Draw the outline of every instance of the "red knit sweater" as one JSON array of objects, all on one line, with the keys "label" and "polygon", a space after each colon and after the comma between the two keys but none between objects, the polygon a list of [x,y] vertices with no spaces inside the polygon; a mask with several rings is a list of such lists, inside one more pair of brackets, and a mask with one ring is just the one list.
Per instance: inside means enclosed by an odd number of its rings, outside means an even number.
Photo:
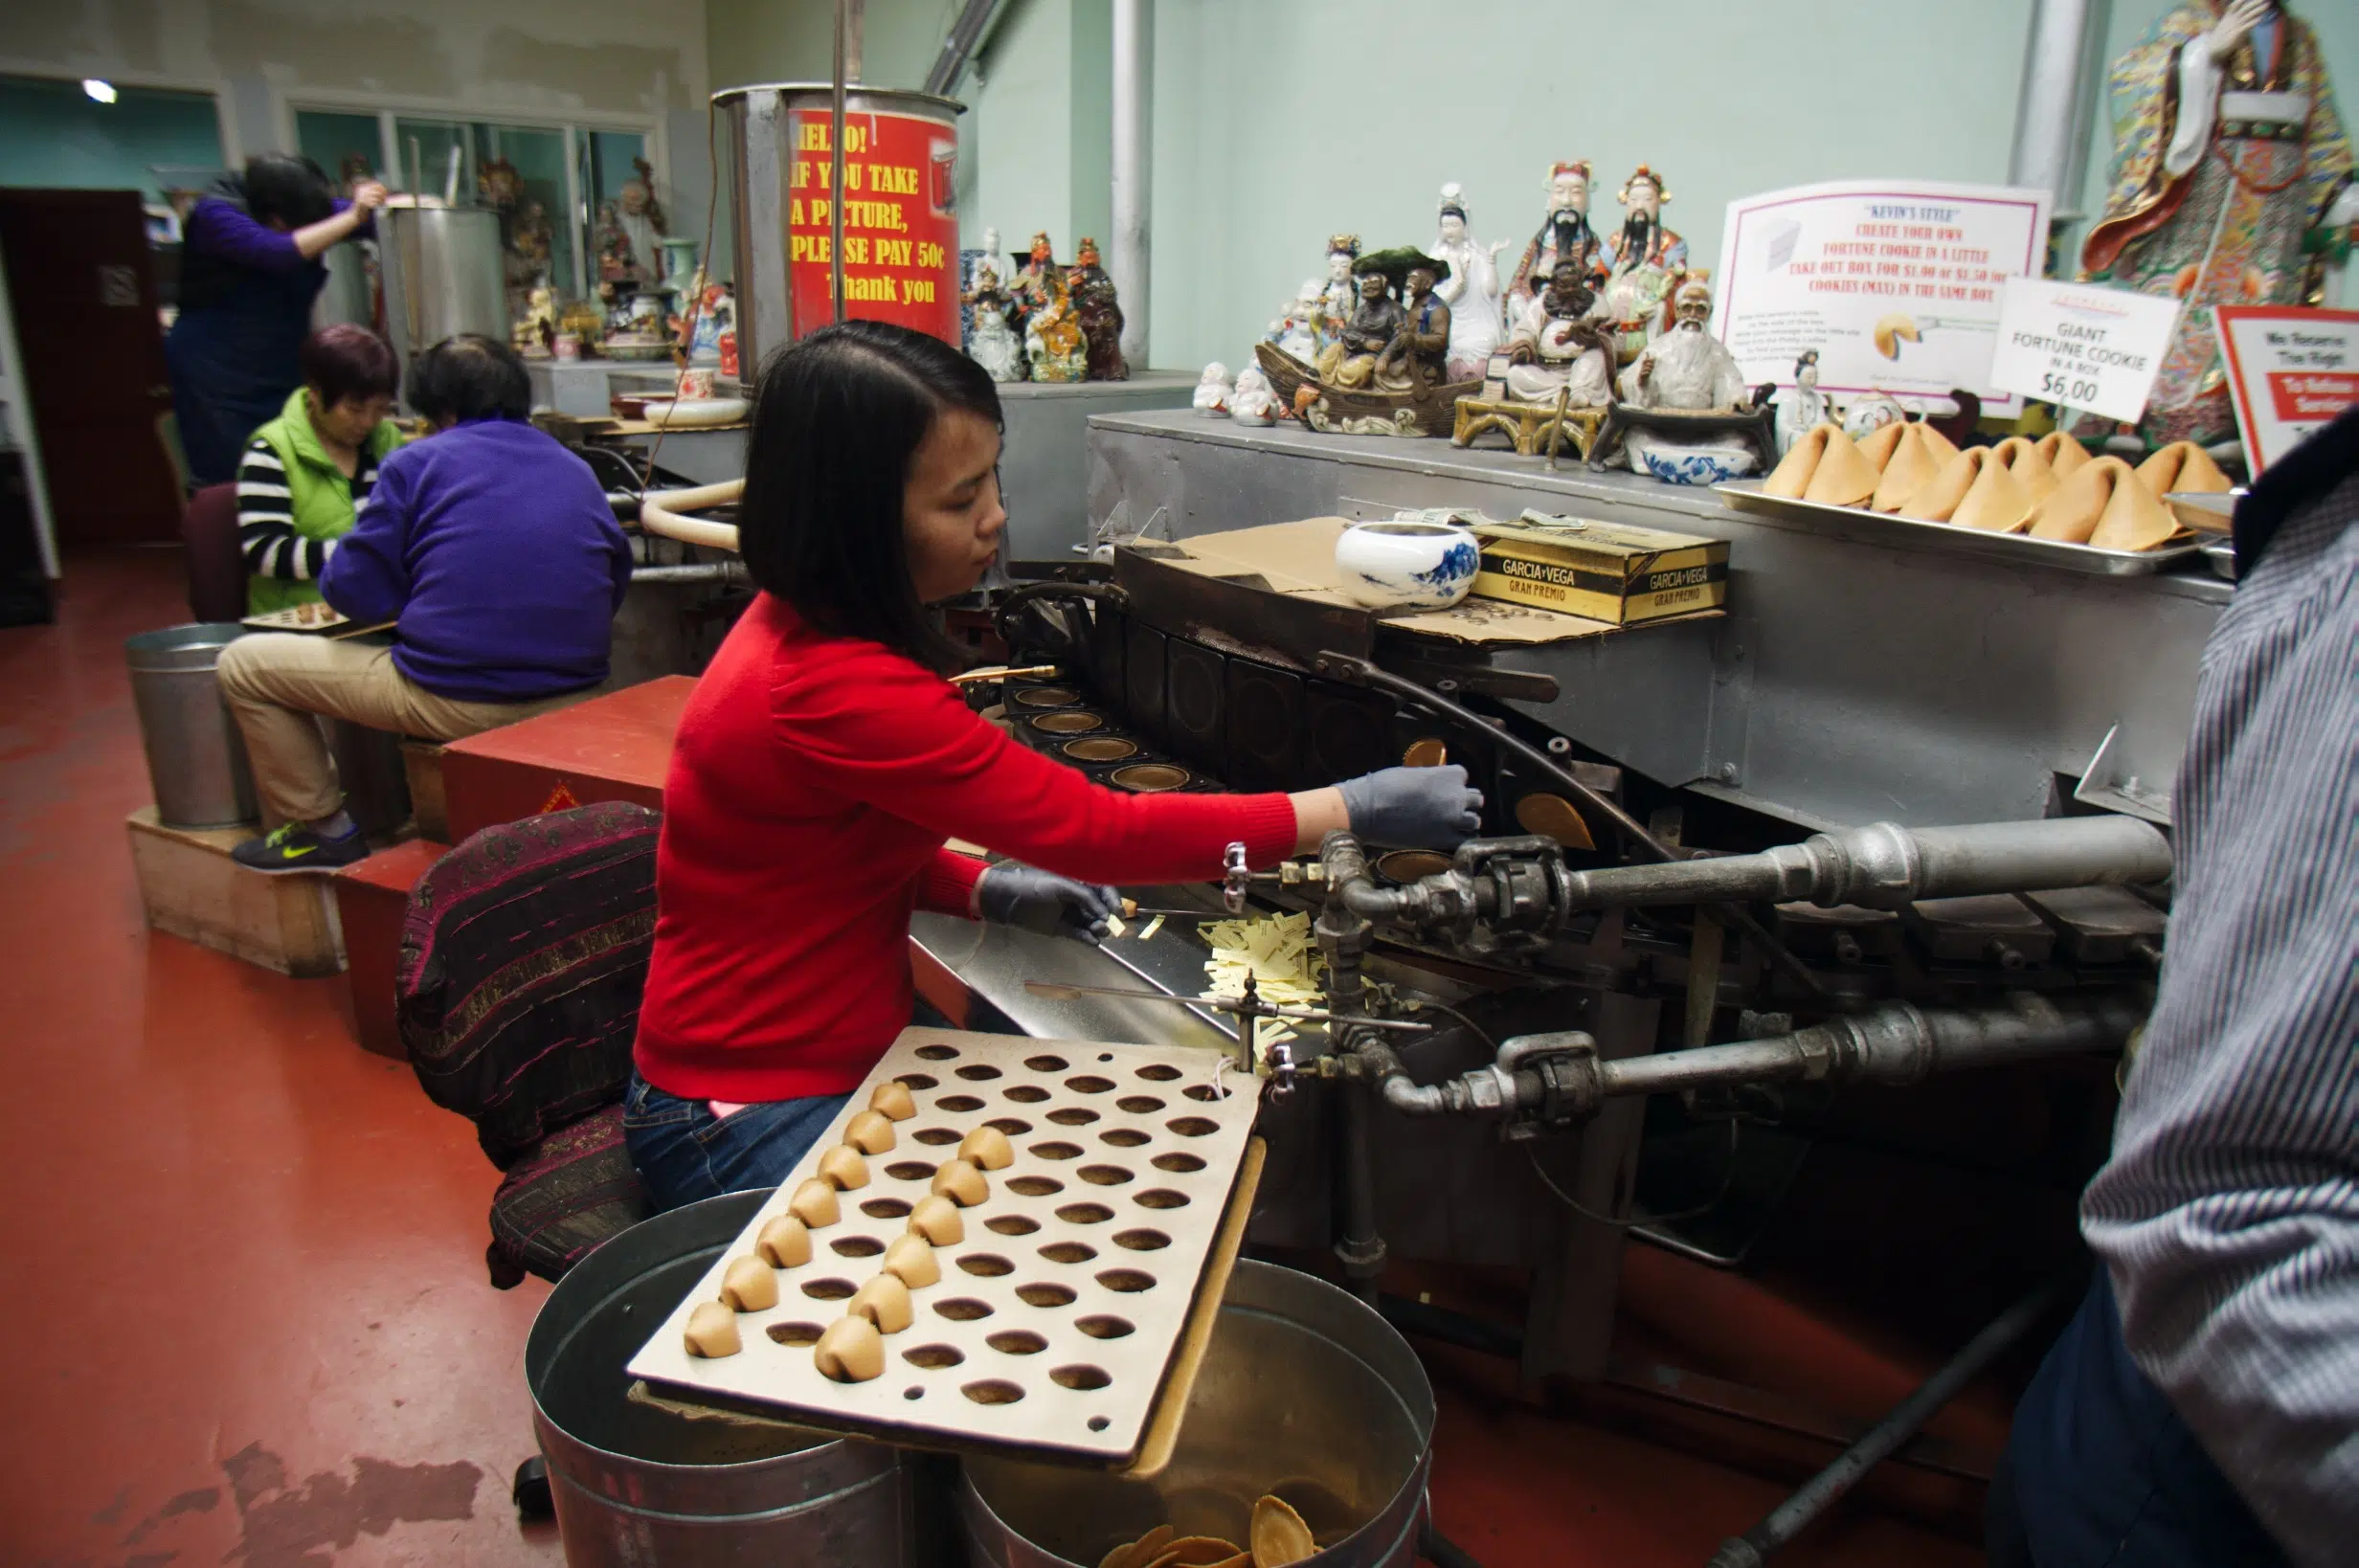
[{"label": "red knit sweater", "polygon": [[1286,795],[1135,795],[1092,785],[1082,773],[1026,750],[971,712],[951,683],[881,644],[820,634],[782,602],[760,594],[727,638],[684,713],[667,780],[657,866],[659,917],[635,1053],[645,1080],[679,1097],[752,1102],[849,1092],[909,1022],[914,996],[906,940],[913,908],[965,915],[981,862],[943,848],[953,835],[1064,875],[1099,883],[1148,884],[1218,878],[1226,844],[1242,840],[1256,866],[1292,853],[1296,824]]}]

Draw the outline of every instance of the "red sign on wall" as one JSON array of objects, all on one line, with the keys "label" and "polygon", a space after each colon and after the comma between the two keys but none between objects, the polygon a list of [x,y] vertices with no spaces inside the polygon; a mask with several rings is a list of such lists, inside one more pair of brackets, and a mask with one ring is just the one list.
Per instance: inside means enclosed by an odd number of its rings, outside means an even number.
[{"label": "red sign on wall", "polygon": [[[948,122],[906,115],[864,112],[845,115],[843,220],[845,316],[893,322],[935,336],[955,346],[961,340],[957,292],[957,221],[954,211],[956,132]],[[789,214],[789,250],[794,335],[798,338],[833,320],[831,266],[833,214],[831,117],[825,110],[796,110],[794,117],[794,157]]]}]

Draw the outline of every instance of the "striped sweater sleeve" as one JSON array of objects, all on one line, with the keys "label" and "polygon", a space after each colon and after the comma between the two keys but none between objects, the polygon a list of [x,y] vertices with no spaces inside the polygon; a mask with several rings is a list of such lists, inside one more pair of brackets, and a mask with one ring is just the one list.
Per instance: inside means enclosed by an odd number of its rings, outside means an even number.
[{"label": "striped sweater sleeve", "polygon": [[294,529],[289,479],[282,460],[265,440],[258,437],[249,442],[236,476],[240,548],[250,575],[288,581],[315,581],[333,550],[335,542],[303,538]]}]

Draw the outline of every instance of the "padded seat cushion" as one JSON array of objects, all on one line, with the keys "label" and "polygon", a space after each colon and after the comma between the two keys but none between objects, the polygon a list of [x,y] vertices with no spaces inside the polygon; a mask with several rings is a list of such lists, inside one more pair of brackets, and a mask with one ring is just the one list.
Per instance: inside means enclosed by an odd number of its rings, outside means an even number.
[{"label": "padded seat cushion", "polygon": [[639,805],[611,801],[483,829],[456,847],[417,882],[407,911],[394,983],[400,1035],[420,1084],[434,1103],[474,1121],[483,1152],[504,1170],[584,1115],[619,1100],[626,1086],[655,924],[654,869],[659,816]]},{"label": "padded seat cushion", "polygon": [[492,1241],[486,1257],[493,1285],[509,1289],[528,1272],[554,1281],[595,1247],[652,1214],[652,1204],[630,1161],[624,1142],[621,1107],[614,1104],[546,1137],[534,1150],[510,1164],[490,1207]]}]

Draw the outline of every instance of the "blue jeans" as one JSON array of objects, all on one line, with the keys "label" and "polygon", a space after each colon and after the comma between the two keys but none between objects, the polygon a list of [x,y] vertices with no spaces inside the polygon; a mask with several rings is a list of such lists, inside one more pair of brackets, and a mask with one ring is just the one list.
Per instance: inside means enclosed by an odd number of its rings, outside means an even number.
[{"label": "blue jeans", "polygon": [[1993,1568],[2264,1568],[2288,1561],[2158,1387],[2138,1369],[2129,1355],[2107,1271],[2101,1263],[2079,1310],[2050,1352],[2015,1412],[2009,1450],[1991,1490],[1988,1545]]},{"label": "blue jeans", "polygon": [[646,1083],[634,1072],[624,1101],[623,1127],[628,1153],[659,1213],[725,1193],[773,1188],[780,1184],[842,1109],[848,1095],[751,1104],[727,1118],[716,1117],[706,1101],[683,1100]]}]

